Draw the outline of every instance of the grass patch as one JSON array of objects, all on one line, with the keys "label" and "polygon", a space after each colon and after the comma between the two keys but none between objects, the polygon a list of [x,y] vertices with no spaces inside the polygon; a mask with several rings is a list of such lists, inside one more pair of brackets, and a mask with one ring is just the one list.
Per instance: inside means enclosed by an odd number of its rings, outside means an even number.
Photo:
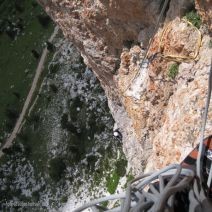
[{"label": "grass patch", "polygon": [[124,189],[128,188],[127,187],[128,182],[132,181],[132,180],[136,178],[132,175],[132,170],[130,170],[126,176],[127,180],[126,178],[126,182],[123,188]]},{"label": "grass patch", "polygon": [[[10,132],[16,122],[10,120],[7,116],[6,112],[6,108],[11,107],[16,109],[20,113],[24,102],[27,95],[39,60],[32,55],[32,50],[36,50],[40,55],[44,47],[44,43],[49,37],[53,30],[52,22],[48,22],[44,20],[46,24],[45,27],[39,21],[38,17],[44,17],[46,16],[41,7],[37,4],[35,0],[21,0],[17,2],[15,1],[10,1],[2,0],[0,6],[0,50],[2,53],[0,59],[0,76],[1,74],[0,83],[0,132]],[[3,137],[3,133],[0,135]]]},{"label": "grass patch", "polygon": [[117,188],[120,178],[120,176],[115,172],[117,171],[113,171],[111,175],[112,176],[110,176],[105,180],[107,180],[106,185],[107,189],[110,194],[114,194]]},{"label": "grass patch", "polygon": [[177,75],[179,71],[179,64],[177,63],[173,63],[175,64],[171,64],[169,67],[168,72],[168,77],[172,79],[176,79],[175,78]]},{"label": "grass patch", "polygon": [[122,177],[126,174],[126,170],[127,164],[128,163],[126,159],[121,159],[117,161],[115,165],[116,167],[116,171],[118,175]]},{"label": "grass patch", "polygon": [[202,23],[201,18],[197,13],[196,11],[191,11],[187,13],[186,12],[185,18],[190,22],[196,27],[199,29]]},{"label": "grass patch", "polygon": [[130,173],[127,175],[127,182],[129,182],[133,180],[134,179],[136,178]]},{"label": "grass patch", "polygon": [[106,208],[108,206],[109,202],[110,201],[107,201],[103,202],[100,204],[101,206]]},{"label": "grass patch", "polygon": [[[71,184],[66,184],[67,179],[74,187],[73,192],[80,196],[79,187],[82,185],[81,172],[77,175],[67,174],[67,168],[72,167],[83,168],[88,175],[84,177],[88,179],[92,176],[93,185],[90,190],[95,192],[97,186],[106,178],[109,192],[114,193],[119,183],[120,176],[127,172],[125,167],[126,162],[118,157],[117,149],[121,150],[121,145],[111,141],[112,137],[112,133],[106,140],[111,143],[106,150],[103,142],[100,143],[95,136],[101,134],[105,129],[105,133],[109,133],[109,128],[112,132],[112,117],[110,122],[108,122],[109,127],[103,123],[99,117],[105,113],[97,114],[95,110],[90,111],[85,110],[94,102],[89,100],[87,104],[83,98],[68,98],[69,93],[63,92],[68,103],[67,111],[60,107],[60,102],[55,101],[60,94],[62,87],[57,82],[58,90],[57,94],[53,93],[55,89],[49,92],[45,82],[36,104],[30,116],[26,118],[26,122],[15,142],[19,144],[23,147],[23,151],[19,153],[19,149],[14,149],[18,153],[12,157],[10,153],[3,158],[5,163],[8,160],[15,162],[16,158],[23,158],[33,166],[35,178],[37,179],[44,178],[45,184],[33,194],[32,200],[39,200],[43,192],[49,191],[55,197],[58,188],[64,188],[63,192],[59,199],[62,203],[67,201],[67,187]],[[48,121],[49,113],[50,109],[57,113],[58,111],[58,120],[61,121],[62,128],[68,132],[68,137],[61,140],[60,147],[63,146],[63,151],[60,153],[60,148],[56,149],[56,153],[53,157],[51,153],[51,138],[48,134],[51,124],[51,117]],[[60,65],[49,68],[51,69],[46,78],[54,80],[54,73],[60,74]],[[98,152],[103,156],[102,159],[93,155],[87,155],[95,145],[99,146]],[[78,162],[86,157],[88,163],[82,164],[78,167]],[[21,196],[15,194],[8,197],[6,192],[5,195],[8,200]],[[8,115],[13,117],[16,114],[11,110]],[[101,93],[99,86],[95,91],[97,94]],[[100,161],[98,166],[94,167],[98,159]],[[22,161],[15,166],[20,166],[24,163]],[[10,185],[14,184],[14,179],[8,184]],[[105,111],[108,111],[107,105],[105,104]],[[80,72],[83,67],[81,69],[75,70]],[[56,102],[53,107],[52,102]],[[90,129],[85,128],[90,125]],[[56,204],[53,199],[52,204]],[[48,71],[46,67],[45,72]],[[79,107],[80,111],[76,109]],[[17,93],[15,96],[18,97]],[[75,178],[77,178],[75,183]]]}]

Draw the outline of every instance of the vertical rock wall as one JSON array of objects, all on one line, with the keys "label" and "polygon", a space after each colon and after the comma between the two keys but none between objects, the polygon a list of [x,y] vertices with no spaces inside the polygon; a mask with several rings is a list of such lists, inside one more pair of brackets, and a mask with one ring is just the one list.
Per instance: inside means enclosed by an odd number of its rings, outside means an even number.
[{"label": "vertical rock wall", "polygon": [[[208,44],[211,39],[206,31],[201,31],[201,47],[197,47],[199,32],[178,18],[193,7],[192,1],[180,0],[171,0],[165,14],[166,18],[165,25],[161,25],[159,30],[155,36],[148,56],[153,56],[160,50],[161,42],[165,50],[190,57],[198,49],[198,57],[193,60],[182,60],[179,66],[179,74],[172,80],[169,76],[169,66],[175,62],[157,56],[149,65],[145,64],[141,67],[141,63],[161,9],[165,0],[75,0],[71,1],[65,0],[39,0],[48,13],[60,27],[65,35],[73,42],[80,51],[86,64],[95,72],[106,92],[110,108],[114,118],[123,134],[123,147],[129,161],[135,172],[141,171],[147,165],[147,169],[159,168],[173,162],[178,162],[191,150],[198,140],[200,125],[200,120],[204,105],[204,101],[207,89],[207,80],[211,58],[211,50]],[[208,6],[202,1],[196,1],[197,8],[203,16],[203,20],[207,23],[208,19],[203,6]],[[164,40],[160,39],[164,30],[170,22],[172,25]],[[210,121],[207,130],[208,134],[212,129]]]},{"label": "vertical rock wall", "polygon": [[120,62],[120,55],[122,51],[123,45],[129,45],[133,42],[136,42],[139,31],[149,26],[153,27],[156,21],[160,6],[159,1],[152,1],[147,0],[143,1],[133,0],[97,0],[93,1],[89,0],[74,1],[58,0],[38,0],[45,8],[47,12],[61,28],[65,36],[71,39],[81,52],[88,66],[91,66],[93,70],[99,78],[103,86],[107,86],[114,87],[113,75],[118,69]]},{"label": "vertical rock wall", "polygon": [[212,4],[211,0],[195,0],[196,8],[201,16],[203,21],[203,22],[207,24],[210,30],[212,30]]}]

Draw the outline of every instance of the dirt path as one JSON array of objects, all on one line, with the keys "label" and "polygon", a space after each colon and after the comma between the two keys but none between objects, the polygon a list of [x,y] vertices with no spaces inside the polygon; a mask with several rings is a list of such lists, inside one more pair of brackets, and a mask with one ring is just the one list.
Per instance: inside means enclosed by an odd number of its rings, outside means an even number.
[{"label": "dirt path", "polygon": [[[13,130],[11,134],[8,138],[3,146],[1,147],[0,152],[0,158],[2,157],[4,153],[1,151],[5,148],[9,148],[12,144],[13,140],[16,138],[17,134],[21,129],[21,127],[24,125],[21,125],[23,121],[28,108],[31,101],[34,93],[36,89],[38,82],[40,76],[44,68],[44,64],[46,60],[48,53],[48,52],[47,48],[44,48],[43,52],[37,67],[34,78],[32,84],[32,85],[28,94],[21,112]],[[52,42],[58,31],[58,27],[55,27],[53,34],[51,36],[48,41],[51,42]]]}]

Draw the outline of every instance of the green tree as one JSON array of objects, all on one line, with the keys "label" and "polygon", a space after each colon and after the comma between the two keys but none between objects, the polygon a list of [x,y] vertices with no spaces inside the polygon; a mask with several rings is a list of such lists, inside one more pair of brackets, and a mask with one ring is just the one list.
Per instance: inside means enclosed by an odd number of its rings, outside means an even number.
[{"label": "green tree", "polygon": [[51,159],[49,163],[49,174],[53,181],[54,180],[56,182],[60,180],[62,176],[63,175],[66,168],[66,167],[65,163],[64,163],[62,158],[58,157],[57,158]]}]

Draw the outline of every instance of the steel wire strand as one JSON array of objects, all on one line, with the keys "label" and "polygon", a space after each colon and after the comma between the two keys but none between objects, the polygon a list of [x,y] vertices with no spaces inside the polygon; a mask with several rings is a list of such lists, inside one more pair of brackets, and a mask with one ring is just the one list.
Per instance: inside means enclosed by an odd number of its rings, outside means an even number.
[{"label": "steel wire strand", "polygon": [[154,187],[154,184],[150,184],[149,187],[150,190],[153,194],[158,196],[159,194],[160,196],[160,192]]},{"label": "steel wire strand", "polygon": [[150,182],[153,182],[151,181],[157,179],[159,175],[171,170],[172,169],[177,168],[181,165],[177,164],[172,164],[154,173],[145,179],[135,187],[138,189],[142,187]]},{"label": "steel wire strand", "polygon": [[[144,208],[146,211],[147,205],[149,209],[149,207],[153,206],[155,207],[164,203],[170,197],[183,186],[187,185],[185,178],[193,179],[194,174],[192,170],[182,169],[180,165],[176,164],[173,164],[155,173],[151,174],[144,174],[129,182],[126,192],[118,195],[112,195],[108,197],[104,197],[93,201],[82,206],[73,211],[75,212],[79,212],[85,209],[96,205],[103,202],[110,200],[121,199],[122,201],[122,206],[107,210],[109,212],[122,212],[135,211]],[[150,185],[155,179],[160,179],[159,187],[160,195],[158,193],[157,189],[150,186],[149,189],[152,193],[145,192],[143,189],[148,185]],[[132,202],[132,197],[131,192],[132,194],[132,189],[136,189],[136,192],[133,193],[139,200],[137,202]],[[165,187],[164,185],[164,177],[168,177],[172,176],[172,177]],[[180,175],[186,175],[177,185],[173,187],[173,186],[179,178]],[[168,206],[171,210],[173,204],[172,200]],[[131,185],[137,182],[137,185]],[[185,180],[185,184],[181,185]],[[142,191],[142,194],[139,192]]]},{"label": "steel wire strand", "polygon": [[193,185],[194,197],[199,201],[201,201],[200,193],[200,189],[202,188],[199,187],[199,183],[198,185],[197,179],[195,179]]},{"label": "steel wire strand", "polygon": [[[205,193],[201,185],[198,184],[197,179],[195,179],[193,184],[193,188],[189,191],[189,199],[190,203],[189,208],[189,212],[195,212],[198,206],[202,211],[206,211],[202,208],[204,208],[204,202],[205,200],[208,201],[207,196],[206,198]],[[211,211],[211,208],[210,209]]]},{"label": "steel wire strand", "polygon": [[176,172],[172,177],[167,184],[164,190],[166,189],[166,187],[170,187],[171,186],[178,180],[181,173],[182,168],[183,167],[179,166],[176,171]]},{"label": "steel wire strand", "polygon": [[212,162],[211,164],[208,178],[207,183],[208,188],[212,187],[211,186],[212,176]]},{"label": "steel wire strand", "polygon": [[195,212],[196,207],[200,205],[199,201],[195,198],[195,195],[193,190],[191,189],[189,192],[189,202],[190,200],[189,208],[189,212]]},{"label": "steel wire strand", "polygon": [[[74,212],[78,212],[82,211],[87,208],[94,206],[97,204],[110,200],[119,199],[124,199],[124,208],[121,209],[121,211],[125,211],[128,212],[130,207],[131,199],[131,184],[142,179],[143,178],[147,177],[151,174],[145,174],[138,177],[130,182],[129,181],[128,187],[126,193],[126,197],[123,193],[119,195],[114,195],[106,197],[105,197],[95,200],[80,207],[75,210],[74,211]],[[151,176],[150,175],[151,179],[144,179],[145,183],[143,184],[145,184],[151,180],[155,179],[156,178],[158,174],[165,172],[173,168],[178,167],[180,166],[176,164],[174,164],[169,166],[154,174],[154,172]],[[138,187],[136,186],[135,186],[136,188]]]},{"label": "steel wire strand", "polygon": [[[173,187],[172,185],[174,185],[179,178],[179,177],[181,173],[181,167],[178,167],[175,174],[174,174],[169,182],[164,189],[160,194],[159,196],[157,192],[151,193],[149,193],[144,191],[142,192],[146,198],[151,200],[154,204],[155,205],[159,204],[159,205],[164,203],[163,198],[165,198],[165,201],[171,198],[171,200],[167,202],[169,202],[169,204],[167,206],[169,211],[173,211],[173,202],[174,204],[173,198],[173,194],[174,194],[179,190],[180,190],[182,186],[186,186],[188,181],[188,180],[184,178],[177,184],[178,185]],[[186,176],[186,178],[193,179],[194,174],[192,175]],[[150,189],[150,191],[157,190],[155,187],[154,189]],[[139,203],[137,207],[135,208],[139,208],[139,204],[143,204],[144,203]],[[164,182],[163,184],[160,184],[163,186]],[[159,190],[161,190],[160,187]],[[159,202],[162,201],[162,203]],[[155,211],[155,209],[152,210]],[[185,180],[185,184],[184,182]],[[166,205],[165,203],[164,205]],[[163,179],[162,180],[163,182]]]},{"label": "steel wire strand", "polygon": [[[178,171],[175,175],[173,175],[171,182],[170,180],[170,184],[167,184],[163,191],[161,193],[157,201],[154,205],[153,209],[151,210],[155,212],[157,209],[157,204],[159,208],[159,211],[163,211],[163,209],[160,209],[161,205],[164,207],[165,207],[165,205],[168,210],[169,211],[173,211],[174,197],[173,195],[177,192],[181,190],[183,187],[188,185],[187,183],[192,180],[194,176],[194,172],[187,172],[188,176],[185,176],[177,185],[173,186],[172,185],[176,183],[176,182],[179,178],[180,174],[179,173],[179,168]],[[168,199],[168,204],[169,205],[165,204]],[[178,178],[177,176],[178,174]]]},{"label": "steel wire strand", "polygon": [[[125,193],[122,193],[118,195],[113,195],[106,197],[100,198],[89,203],[87,203],[80,207],[74,210],[73,212],[79,212],[85,210],[85,209],[90,207],[95,206],[95,205],[100,203],[103,202],[116,199],[123,199],[124,203],[126,198]],[[142,175],[133,180],[129,182],[128,189],[132,190],[131,189],[131,183],[135,182],[142,179],[143,178],[147,176],[149,176],[149,174],[146,174]],[[128,198],[128,200],[130,196],[130,192],[129,194]],[[108,210],[111,211],[113,210]],[[116,209],[115,207],[114,209]]]},{"label": "steel wire strand", "polygon": [[160,193],[164,190],[165,186],[164,179],[162,175],[159,175],[159,189]]},{"label": "steel wire strand", "polygon": [[148,202],[151,202],[151,206],[153,203],[153,201],[149,200],[148,201],[144,195],[143,195],[142,191],[140,191],[140,195],[138,201],[137,201],[135,206],[131,206],[130,212],[134,211],[135,209],[141,205],[143,205]]},{"label": "steel wire strand", "polygon": [[[132,183],[137,181],[145,177],[140,184],[140,186],[135,186],[137,189],[141,189],[138,187],[141,187],[141,183],[144,186],[151,183],[153,181],[151,180],[157,179],[159,174],[169,171],[171,169],[176,168],[178,169],[177,173],[180,173],[181,169],[181,166],[177,164],[173,164],[157,172],[150,175],[151,174],[148,174],[142,175],[129,183],[128,186],[127,191],[126,189],[126,194],[124,206],[122,209],[123,212],[128,212],[130,208],[131,198],[131,185]],[[156,201],[157,196],[156,198],[154,195],[147,193],[149,192],[142,191],[143,195],[154,201]],[[171,183],[172,185],[172,182]]]},{"label": "steel wire strand", "polygon": [[[157,177],[159,178],[158,174],[165,172],[163,171],[168,171],[173,168],[177,167],[175,174],[174,174],[169,182],[166,186],[164,190],[163,191],[163,193],[167,191],[168,188],[175,184],[177,180],[178,180],[181,173],[182,169],[180,165],[172,165],[168,167],[167,167],[163,170],[162,170],[157,173],[150,176],[152,179],[148,179],[148,181],[146,181],[146,185],[150,184],[150,187],[149,186],[151,192],[153,193],[145,192],[143,189],[142,193],[146,198],[147,199],[151,201],[149,202],[154,202],[154,203],[158,201],[160,195],[158,195],[159,193],[155,187],[154,189],[154,186],[149,183],[151,183],[151,181],[155,179]],[[130,201],[131,201],[129,197],[129,192],[126,196],[125,200],[127,201],[128,200],[127,204],[128,204],[126,208],[125,207],[125,211],[129,211],[130,205]],[[139,208],[140,203],[141,204],[143,205],[144,204],[141,200],[141,202],[139,202],[137,207]],[[163,182],[162,186],[163,188],[164,186],[164,182]],[[130,190],[131,189],[128,189],[128,193]],[[162,190],[162,189],[159,188],[159,190]],[[173,203],[173,201],[170,202]],[[172,205],[169,206],[172,207]],[[145,182],[145,179],[144,180]]]},{"label": "steel wire strand", "polygon": [[87,208],[94,206],[97,204],[101,203],[102,202],[108,201],[110,200],[121,199],[125,198],[125,193],[122,193],[118,195],[113,195],[101,198],[98,199],[91,202],[87,203],[80,207],[74,210],[73,212],[80,212],[86,209]]},{"label": "steel wire strand", "polygon": [[143,202],[138,204],[133,208],[129,211],[131,212],[140,212],[146,210],[148,210],[153,204],[153,202],[149,201],[145,202]]},{"label": "steel wire strand", "polygon": [[171,195],[173,196],[169,196],[171,197],[169,198],[167,203],[170,208],[170,211],[173,211],[174,209],[174,202],[175,194]]},{"label": "steel wire strand", "polygon": [[202,188],[197,181],[197,179],[195,179],[193,184],[193,188],[190,190],[189,195],[189,199],[190,203],[189,208],[189,212],[195,212],[197,207],[201,207],[202,209],[202,202],[206,199],[207,199]]},{"label": "steel wire strand", "polygon": [[[124,204],[122,210],[124,212],[128,212],[130,208],[131,199],[131,195],[132,183],[136,182],[143,179],[144,178],[150,175],[151,174],[144,174],[140,176],[133,180],[129,182],[126,190],[126,194]],[[137,189],[136,185],[135,188]]]},{"label": "steel wire strand", "polygon": [[164,208],[169,197],[178,192],[183,190],[184,189],[189,186],[189,184],[193,179],[193,177],[189,176],[187,176],[183,178],[177,185],[173,186],[168,186],[168,188],[164,189],[163,193],[160,196],[158,200],[154,206],[154,211],[157,212],[163,212],[164,210]]}]

